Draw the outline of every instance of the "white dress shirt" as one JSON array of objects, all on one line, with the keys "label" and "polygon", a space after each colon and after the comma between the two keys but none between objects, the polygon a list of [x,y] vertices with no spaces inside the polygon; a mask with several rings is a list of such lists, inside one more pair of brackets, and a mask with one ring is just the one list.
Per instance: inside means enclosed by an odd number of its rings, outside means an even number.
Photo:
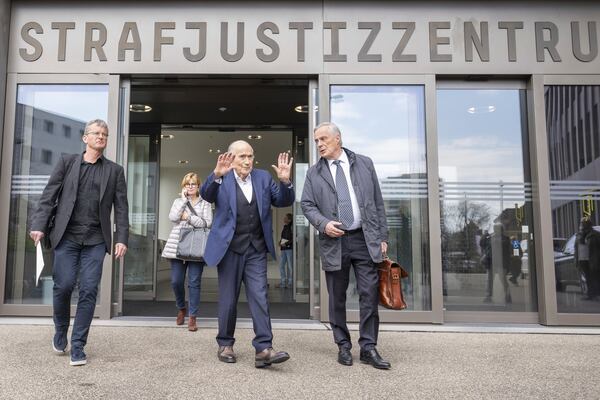
[{"label": "white dress shirt", "polygon": [[[347,181],[353,213],[354,221],[352,225],[347,230],[352,230],[357,229],[361,227],[361,216],[356,195],[355,193],[350,174],[350,167],[348,158],[346,153],[343,149],[340,156],[338,159]],[[336,160],[327,160],[334,182],[335,183],[336,172],[338,167],[332,163]]]},{"label": "white dress shirt", "polygon": [[234,173],[235,179],[238,185],[242,191],[248,202],[249,204],[252,200],[253,189],[252,186],[251,173],[247,176],[245,180],[244,180],[240,177],[238,175],[234,169]]}]

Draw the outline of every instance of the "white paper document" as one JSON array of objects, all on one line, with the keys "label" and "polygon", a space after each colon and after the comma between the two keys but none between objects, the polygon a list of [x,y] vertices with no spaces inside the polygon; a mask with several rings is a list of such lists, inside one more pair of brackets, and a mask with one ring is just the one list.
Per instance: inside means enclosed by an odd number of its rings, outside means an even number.
[{"label": "white paper document", "polygon": [[36,246],[36,287],[37,285],[43,269],[44,267],[44,262],[42,249],[41,242],[38,242]]}]

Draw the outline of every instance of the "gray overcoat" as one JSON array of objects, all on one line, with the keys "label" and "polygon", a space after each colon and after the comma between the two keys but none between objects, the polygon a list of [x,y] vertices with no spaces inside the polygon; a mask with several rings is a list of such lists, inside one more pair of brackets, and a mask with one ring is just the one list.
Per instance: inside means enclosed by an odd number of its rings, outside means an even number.
[{"label": "gray overcoat", "polygon": [[[331,221],[339,221],[337,195],[333,178],[326,160],[322,158],[308,170],[302,195],[301,204],[304,215],[319,232],[319,244],[323,270],[328,271],[333,271],[341,269],[341,239],[331,237],[324,233],[326,225]],[[350,175],[360,211],[364,236],[372,259],[376,264],[383,260],[381,248],[381,243],[388,240],[388,232],[383,199],[375,169],[372,160],[368,157],[354,153],[343,147],[348,157],[350,168]]]}]

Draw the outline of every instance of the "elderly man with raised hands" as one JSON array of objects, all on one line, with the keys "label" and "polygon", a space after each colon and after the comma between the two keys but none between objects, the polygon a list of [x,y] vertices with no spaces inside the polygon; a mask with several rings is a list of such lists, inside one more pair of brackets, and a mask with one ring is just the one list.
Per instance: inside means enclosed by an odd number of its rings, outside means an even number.
[{"label": "elderly man with raised hands", "polygon": [[255,367],[262,368],[288,360],[290,356],[286,352],[274,350],[272,346],[273,338],[267,292],[267,252],[276,258],[272,230],[271,206],[286,207],[293,205],[295,197],[294,190],[290,177],[293,159],[286,153],[279,154],[277,165],[272,165],[280,182],[275,182],[268,171],[253,168],[254,162],[254,152],[249,143],[240,140],[232,143],[226,153],[219,155],[214,171],[207,178],[201,188],[202,198],[216,205],[212,229],[209,235],[204,258],[208,265],[216,265],[218,272],[219,300],[218,305],[218,360],[228,363],[234,363],[238,360],[233,349],[237,312],[237,304],[242,282],[244,282],[249,307],[252,315],[255,337],[252,342],[256,352]]}]

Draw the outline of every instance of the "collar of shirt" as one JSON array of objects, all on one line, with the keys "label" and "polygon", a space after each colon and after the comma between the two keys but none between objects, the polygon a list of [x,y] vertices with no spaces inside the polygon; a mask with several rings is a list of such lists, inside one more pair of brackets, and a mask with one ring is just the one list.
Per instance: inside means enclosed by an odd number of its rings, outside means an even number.
[{"label": "collar of shirt", "polygon": [[[344,165],[349,165],[349,161],[346,153],[342,148],[342,150],[341,154],[337,160],[341,160],[341,164],[339,165],[346,164]],[[331,169],[332,166],[334,161],[337,161],[335,160],[327,160],[328,164]]]},{"label": "collar of shirt", "polygon": [[235,179],[240,185],[244,185],[251,184],[251,173],[247,176],[245,180],[244,180],[239,176],[235,170],[233,170]]},{"label": "collar of shirt", "polygon": [[98,163],[98,162],[102,162],[104,158],[104,157],[103,153],[97,160],[96,163],[92,163],[85,161],[84,156],[86,152],[84,150],[82,157],[81,165],[82,164],[88,164],[92,165]]}]

